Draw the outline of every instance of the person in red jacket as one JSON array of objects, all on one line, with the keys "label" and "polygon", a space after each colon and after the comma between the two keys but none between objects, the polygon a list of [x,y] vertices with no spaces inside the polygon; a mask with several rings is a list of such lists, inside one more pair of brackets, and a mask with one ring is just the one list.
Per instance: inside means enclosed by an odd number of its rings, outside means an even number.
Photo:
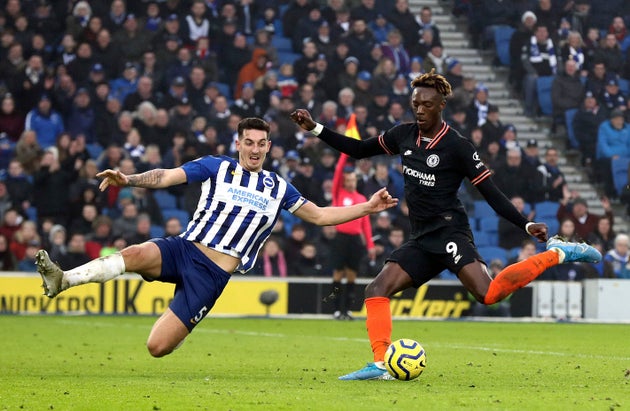
[{"label": "person in red jacket", "polygon": [[[333,315],[335,319],[352,319],[350,311],[355,296],[354,287],[361,259],[367,251],[370,258],[374,259],[375,255],[374,244],[372,240],[372,230],[369,215],[336,226],[337,234],[331,256],[333,264],[333,278],[331,294],[324,299],[333,301],[335,310]],[[357,191],[357,177],[353,169],[347,165],[348,154],[341,154],[335,169],[332,192],[332,206],[348,206],[366,201],[366,197]],[[346,281],[345,290],[342,291],[342,280],[345,276]]]},{"label": "person in red jacket", "polygon": [[[594,232],[598,224],[599,220],[603,216],[594,214],[589,212],[588,205],[585,199],[578,197],[571,198],[566,189],[564,198],[560,201],[560,205],[557,211],[557,220],[561,221],[568,218],[575,223],[575,233],[580,241],[586,241],[590,234]],[[605,196],[601,200],[602,207],[604,208],[605,216],[609,218],[612,224],[614,221],[614,214],[609,200]]]}]

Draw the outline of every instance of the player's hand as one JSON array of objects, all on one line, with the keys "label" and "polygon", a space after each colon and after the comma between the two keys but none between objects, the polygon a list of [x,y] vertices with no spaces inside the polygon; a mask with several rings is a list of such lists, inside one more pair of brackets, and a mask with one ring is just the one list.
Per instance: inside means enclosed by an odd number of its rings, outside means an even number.
[{"label": "player's hand", "polygon": [[537,238],[539,242],[546,242],[548,238],[548,228],[546,224],[544,223],[532,223],[528,228],[528,233],[533,236]]},{"label": "player's hand", "polygon": [[393,198],[389,193],[386,188],[382,188],[373,194],[368,202],[372,213],[378,212],[397,206],[399,201],[397,198]]},{"label": "player's hand", "polygon": [[311,131],[316,125],[312,118],[310,112],[304,109],[298,109],[290,114],[290,118],[298,125],[303,129],[307,131]]},{"label": "player's hand", "polygon": [[123,187],[128,185],[128,177],[124,174],[117,170],[108,169],[96,174],[96,177],[103,178],[103,181],[100,183],[99,188],[101,191],[105,191],[109,186],[114,186]]}]

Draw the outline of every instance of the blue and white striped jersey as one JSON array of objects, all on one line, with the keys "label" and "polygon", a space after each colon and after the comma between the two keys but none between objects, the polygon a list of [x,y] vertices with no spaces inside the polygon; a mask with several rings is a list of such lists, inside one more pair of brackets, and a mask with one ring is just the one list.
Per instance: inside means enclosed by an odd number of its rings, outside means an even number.
[{"label": "blue and white striped jersey", "polygon": [[186,229],[180,236],[187,240],[198,242],[219,252],[233,256],[241,259],[241,263],[237,270],[243,273],[251,269],[256,260],[258,252],[269,235],[283,208],[293,213],[307,201],[296,188],[275,173],[264,170],[260,172],[250,172],[241,167],[237,160],[226,156],[206,156],[182,165],[189,181],[202,181],[201,193],[196,210]]}]

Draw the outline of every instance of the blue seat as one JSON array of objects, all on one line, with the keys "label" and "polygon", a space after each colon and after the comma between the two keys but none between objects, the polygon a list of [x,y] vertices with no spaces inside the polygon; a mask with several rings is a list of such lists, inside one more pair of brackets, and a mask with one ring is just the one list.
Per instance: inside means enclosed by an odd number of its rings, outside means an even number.
[{"label": "blue seat", "polygon": [[630,81],[626,79],[622,78],[618,78],[617,80],[618,80],[619,89],[623,95],[627,98],[629,93],[630,93]]},{"label": "blue seat", "polygon": [[150,234],[151,238],[155,238],[164,237],[165,231],[163,227],[159,225],[151,225],[150,232]]},{"label": "blue seat", "polygon": [[552,85],[555,76],[542,76],[537,78],[537,97],[539,106],[541,111],[543,115],[551,116],[553,113],[551,93]]},{"label": "blue seat", "polygon": [[32,221],[37,222],[37,210],[34,206],[30,206],[25,210],[28,220]]},{"label": "blue seat", "polygon": [[509,48],[510,42],[512,36],[515,31],[515,29],[509,26],[498,26],[494,31],[494,40],[496,53],[499,61],[501,65],[506,66],[510,66],[510,52]]},{"label": "blue seat", "polygon": [[501,247],[495,246],[485,246],[483,247],[478,247],[478,251],[482,258],[488,263],[493,259],[497,259],[501,260],[505,265],[507,261],[507,251]]},{"label": "blue seat", "polygon": [[219,93],[226,97],[229,100],[233,99],[232,98],[232,93],[229,84],[220,82],[216,82],[217,89],[219,90]]},{"label": "blue seat", "polygon": [[86,144],[86,149],[92,159],[98,159],[101,154],[104,150],[103,148],[100,144],[96,143],[91,143],[93,144]]},{"label": "blue seat", "polygon": [[478,231],[473,231],[473,235],[475,244],[477,247],[481,247],[486,246],[495,245],[490,237],[490,234],[486,232],[476,230]]},{"label": "blue seat", "polygon": [[301,57],[301,54],[299,54],[287,51],[278,51],[278,61],[280,65],[287,63],[292,65],[295,61]]},{"label": "blue seat", "polygon": [[623,189],[628,183],[628,169],[630,162],[630,158],[626,157],[620,157],[611,161],[611,168],[614,185],[618,195],[622,193]]},{"label": "blue seat", "polygon": [[164,190],[156,190],[152,192],[157,203],[161,210],[174,209],[178,208],[177,205],[177,197]]},{"label": "blue seat", "polygon": [[488,216],[484,217],[479,220],[479,230],[488,233],[498,233],[499,217],[495,215],[493,216]]},{"label": "blue seat", "polygon": [[534,204],[534,208],[536,212],[535,219],[543,219],[547,217],[553,218],[555,219],[557,215],[557,212],[559,205],[557,202],[549,201],[539,202]]},{"label": "blue seat", "polygon": [[271,44],[276,48],[278,52],[293,52],[292,44],[291,39],[284,37],[279,34],[277,34],[273,36],[271,40]]},{"label": "blue seat", "polygon": [[472,231],[476,231],[478,228],[478,222],[477,218],[473,217],[469,217],[469,224]]},{"label": "blue seat", "polygon": [[474,203],[474,216],[479,219],[482,218],[489,216],[496,216],[496,212],[492,208],[486,201],[482,200],[475,200]]},{"label": "blue seat", "polygon": [[182,226],[182,227],[186,227],[188,224],[190,217],[187,211],[176,209],[169,209],[167,210],[162,210],[163,217],[165,221],[171,218],[171,217],[175,217],[178,218]]},{"label": "blue seat", "polygon": [[573,121],[578,110],[579,109],[569,109],[565,111],[565,122],[568,138],[571,148],[575,148],[575,149],[579,148],[579,143],[576,138],[574,129],[573,125]]}]

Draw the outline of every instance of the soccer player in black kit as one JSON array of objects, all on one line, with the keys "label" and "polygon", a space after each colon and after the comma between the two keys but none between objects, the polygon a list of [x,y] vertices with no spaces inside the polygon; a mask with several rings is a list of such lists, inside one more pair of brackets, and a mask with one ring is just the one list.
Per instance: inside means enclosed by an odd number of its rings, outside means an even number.
[{"label": "soccer player in black kit", "polygon": [[[602,255],[594,248],[582,243],[570,243],[557,236],[547,240],[547,226],[543,223],[530,222],[520,214],[492,181],[491,172],[480,159],[473,145],[443,120],[442,115],[452,88],[445,78],[432,70],[415,78],[412,82],[411,106],[417,122],[397,125],[377,137],[361,140],[352,139],[332,131],[315,122],[308,111],[299,108],[291,114],[291,119],[303,129],[309,131],[334,148],[357,159],[384,154],[401,156],[403,168],[405,193],[412,230],[410,240],[394,251],[378,275],[365,289],[366,323],[374,358],[366,367],[338,378],[347,380],[391,379],[383,364],[384,354],[391,341],[392,323],[389,301],[391,295],[411,287],[418,288],[445,269],[455,273],[464,286],[481,303],[492,305],[532,281],[548,268],[558,264],[578,261],[598,262]],[[468,178],[497,213],[542,242],[547,241],[545,251],[507,267],[493,279],[489,276],[486,265],[477,251],[464,207],[456,195],[463,178]]]}]

